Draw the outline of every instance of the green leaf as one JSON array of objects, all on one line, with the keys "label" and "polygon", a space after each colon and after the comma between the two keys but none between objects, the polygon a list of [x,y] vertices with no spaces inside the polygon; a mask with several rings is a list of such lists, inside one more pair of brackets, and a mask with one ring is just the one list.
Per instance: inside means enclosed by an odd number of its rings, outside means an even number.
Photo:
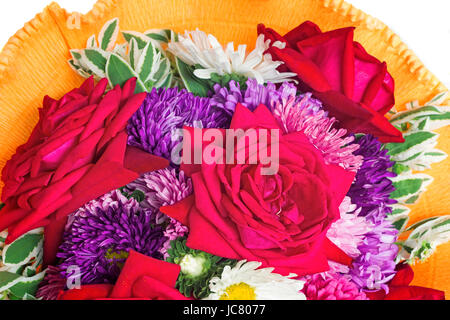
[{"label": "green leaf", "polygon": [[36,252],[42,246],[43,238],[43,234],[33,233],[28,233],[23,235],[10,244],[5,246],[3,250],[3,263],[10,266],[26,264],[29,260]]},{"label": "green leaf", "polygon": [[445,221],[433,226],[432,229],[435,229],[440,228],[444,226],[450,225],[450,219],[449,219]]},{"label": "green leaf", "polygon": [[399,204],[412,203],[418,198],[414,198],[426,190],[426,187],[434,180],[431,176],[424,174],[413,174],[410,172],[406,173],[402,173],[396,177],[391,178],[392,183],[396,190],[391,193],[390,197],[397,200]]},{"label": "green leaf", "polygon": [[422,180],[420,179],[407,179],[409,180],[405,180],[394,182],[393,185],[395,186],[396,190],[392,193],[391,194],[391,198],[395,198],[394,199],[402,197],[409,194],[413,194],[419,191],[422,184]]},{"label": "green leaf", "polygon": [[436,249],[436,247],[446,242],[450,241],[450,216],[438,216],[425,219],[414,224],[407,228],[404,232],[410,232],[406,240],[401,241],[400,244],[401,251],[399,253],[399,259],[406,259],[408,263],[413,264],[417,260],[425,261]]},{"label": "green leaf", "polygon": [[99,34],[99,41],[100,47],[102,50],[106,50],[108,51],[112,50],[116,41],[118,35],[119,29],[119,20],[120,19],[116,18],[107,22],[103,27],[100,33]]},{"label": "green leaf", "polygon": [[156,33],[146,33],[146,37],[147,35],[148,37],[157,41],[163,42],[167,43],[168,41],[168,39],[164,36],[160,34]]},{"label": "green leaf", "polygon": [[396,173],[397,175],[402,173],[405,172],[409,171],[410,169],[409,167],[404,165],[400,163],[394,163],[396,164],[392,167],[392,171]]},{"label": "green leaf", "polygon": [[6,271],[0,271],[0,292],[4,291],[8,289],[16,283],[18,282],[18,281],[21,277],[19,274],[13,273]]},{"label": "green leaf", "polygon": [[45,274],[46,273],[42,272],[32,277],[27,278],[23,278],[18,282],[8,289],[12,292],[11,293],[18,297],[23,298],[26,294],[34,296],[37,290],[39,284],[42,280]]},{"label": "green leaf", "polygon": [[87,40],[87,44],[86,47],[89,48],[96,48],[97,46],[96,39],[95,35],[93,35]]},{"label": "green leaf", "polygon": [[131,67],[134,69],[136,69],[137,62],[139,61],[140,53],[136,40],[133,37],[130,42],[129,59]]},{"label": "green leaf", "polygon": [[404,228],[408,221],[408,218],[406,217],[402,218],[401,218],[392,222],[392,225],[398,230],[402,230]]},{"label": "green leaf", "polygon": [[425,106],[423,107],[417,108],[410,110],[399,112],[395,115],[389,120],[392,124],[396,124],[402,122],[406,122],[418,116],[426,114],[436,114],[440,113],[440,112],[439,108],[432,106]]},{"label": "green leaf", "polygon": [[444,92],[443,92],[437,95],[431,100],[424,105],[435,105],[439,106],[440,105],[444,102],[447,97],[449,93],[448,91]]},{"label": "green leaf", "polygon": [[75,64],[74,60],[69,60],[68,62],[71,68],[81,76],[85,78],[87,78],[91,76],[89,73],[82,69],[82,67],[76,64]]},{"label": "green leaf", "polygon": [[392,157],[396,156],[407,151],[413,147],[421,144],[435,137],[437,134],[432,132],[422,131],[418,131],[420,132],[415,132],[411,134],[404,136],[405,142],[403,143],[390,143],[386,144],[386,148],[389,150],[388,154]]},{"label": "green leaf", "polygon": [[433,221],[439,218],[437,217],[430,217],[432,218],[427,218],[416,223],[407,228],[405,231],[410,231],[415,229],[425,224],[426,223]]},{"label": "green leaf", "polygon": [[168,84],[167,81],[172,81],[170,80],[172,79],[168,79],[171,74],[170,69],[170,64],[168,59],[164,58],[161,62],[159,68],[153,76],[153,77],[156,81],[155,85],[154,86],[158,88],[160,87],[164,87],[166,85],[170,85],[170,82]]},{"label": "green leaf", "polygon": [[409,220],[409,214],[410,210],[408,207],[401,205],[397,204],[393,204],[395,205],[392,205],[392,212],[388,214],[387,218],[393,225],[397,230],[402,231],[406,226]]},{"label": "green leaf", "polygon": [[197,96],[201,96],[206,97],[210,89],[207,81],[198,78],[194,75],[192,67],[188,66],[188,65],[178,58],[176,58],[176,65],[181,78],[187,90]]},{"label": "green leaf", "polygon": [[113,87],[118,84],[121,86],[123,86],[125,82],[134,77],[138,78],[136,85],[135,93],[145,92],[146,91],[145,87],[142,82],[134,71],[123,58],[115,54],[111,54],[107,62],[106,67],[106,74],[110,84]]},{"label": "green leaf", "polygon": [[124,31],[126,32],[122,32],[122,34],[125,39],[129,44],[131,40],[131,39],[135,39],[138,45],[138,47],[140,50],[144,48],[150,40],[150,38],[143,34],[137,32],[131,31]]},{"label": "green leaf", "polygon": [[397,207],[399,208],[394,208],[392,211],[392,213],[388,214],[393,216],[396,215],[405,214],[407,215],[410,211],[410,209],[406,207]]},{"label": "green leaf", "polygon": [[139,75],[140,79],[144,82],[146,82],[151,74],[154,63],[156,52],[154,47],[151,42],[148,42],[146,46],[143,49],[141,55],[137,64],[135,70]]},{"label": "green leaf", "polygon": [[107,53],[99,49],[84,49],[84,54],[87,60],[88,65],[93,72],[101,77],[105,77],[105,73],[106,65],[108,57]]},{"label": "green leaf", "polygon": [[25,294],[23,297],[23,300],[42,300],[42,298],[39,299],[37,298],[33,295],[26,293]]},{"label": "green leaf", "polygon": [[75,60],[79,60],[83,57],[82,56],[79,50],[78,50],[72,49],[74,50],[70,50],[70,52],[72,56]]},{"label": "green leaf", "polygon": [[420,194],[417,194],[405,200],[404,201],[405,204],[414,204],[418,199]]},{"label": "green leaf", "polygon": [[158,82],[157,85],[159,88],[169,88],[172,82],[173,76],[170,72],[169,74],[166,78],[163,83],[160,84]]}]

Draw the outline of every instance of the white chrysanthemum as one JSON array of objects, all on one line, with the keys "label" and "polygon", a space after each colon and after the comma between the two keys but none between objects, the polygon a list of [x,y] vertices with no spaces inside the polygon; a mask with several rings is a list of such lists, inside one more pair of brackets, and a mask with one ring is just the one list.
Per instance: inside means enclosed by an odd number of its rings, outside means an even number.
[{"label": "white chrysanthemum", "polygon": [[293,73],[281,73],[276,70],[283,62],[279,61],[273,61],[271,55],[264,52],[269,48],[270,40],[264,41],[264,35],[259,35],[257,39],[255,49],[246,56],[246,45],[239,45],[235,52],[233,42],[228,43],[225,50],[215,37],[197,29],[196,31],[186,31],[184,35],[178,35],[178,41],[171,41],[168,45],[168,50],[184,62],[190,65],[200,65],[204,68],[195,69],[194,74],[199,78],[206,79],[210,79],[212,73],[216,73],[221,76],[227,74],[237,74],[256,79],[261,84],[269,82],[278,83],[291,80],[297,74]]},{"label": "white chrysanthemum", "polygon": [[190,254],[186,254],[179,263],[181,268],[181,272],[190,276],[195,277],[196,277],[202,274],[204,267],[205,258],[201,256],[196,257]]},{"label": "white chrysanthemum", "polygon": [[234,268],[226,266],[223,271],[221,277],[215,277],[210,280],[210,286],[211,294],[205,299],[210,300],[306,300],[305,296],[301,291],[305,281],[292,279],[298,275],[294,274],[283,276],[272,272],[275,268],[265,268],[257,269],[261,266],[261,262],[246,262],[246,260],[240,260]]}]

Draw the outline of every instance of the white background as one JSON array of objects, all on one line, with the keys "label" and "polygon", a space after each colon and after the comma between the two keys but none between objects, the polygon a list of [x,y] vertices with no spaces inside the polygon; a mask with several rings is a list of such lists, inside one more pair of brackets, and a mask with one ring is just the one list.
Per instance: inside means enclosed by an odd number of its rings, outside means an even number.
[{"label": "white background", "polygon": [[[346,0],[350,3],[382,21],[397,33],[403,40],[418,56],[425,64],[449,89],[450,87],[450,0]],[[24,23],[30,20],[47,5],[52,1],[50,0],[2,0],[0,6],[0,49],[6,43],[9,37],[22,27]],[[61,7],[65,8],[69,11],[89,12],[96,0],[57,0]],[[225,0],[210,0],[214,1],[227,1]]]}]

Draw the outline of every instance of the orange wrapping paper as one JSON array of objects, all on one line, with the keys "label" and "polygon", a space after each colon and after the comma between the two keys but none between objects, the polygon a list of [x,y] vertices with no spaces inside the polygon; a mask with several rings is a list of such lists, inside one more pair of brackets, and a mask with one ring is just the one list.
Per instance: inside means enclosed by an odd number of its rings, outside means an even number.
[{"label": "orange wrapping paper", "polygon": [[[251,49],[257,37],[256,25],[261,22],[283,34],[307,19],[319,25],[322,30],[327,30],[356,25],[355,39],[363,44],[369,53],[387,62],[389,70],[396,82],[396,108],[401,111],[407,102],[418,99],[422,104],[447,88],[434,76],[430,73],[414,54],[386,25],[341,0],[234,0],[222,1],[198,0],[99,0],[87,15],[70,14],[53,2],[13,36],[0,54],[0,169],[14,153],[16,148],[26,141],[38,119],[38,110],[45,94],[59,99],[64,93],[81,84],[83,79],[72,70],[66,62],[70,57],[69,49],[84,48],[89,35],[98,33],[105,22],[115,17],[120,17],[120,30],[144,31],[155,28],[170,28],[179,32],[197,28],[215,35],[222,44],[233,40],[235,44],[248,44]],[[448,175],[450,160],[448,159],[423,172],[432,176],[435,180],[412,209],[410,223],[432,216],[448,214],[450,206]],[[414,265],[415,277],[413,284],[444,290],[450,299],[450,242],[439,247],[436,253],[426,262]],[[440,135],[438,148],[450,154],[450,127],[437,130]],[[79,28],[72,29],[78,18],[80,23]]]}]

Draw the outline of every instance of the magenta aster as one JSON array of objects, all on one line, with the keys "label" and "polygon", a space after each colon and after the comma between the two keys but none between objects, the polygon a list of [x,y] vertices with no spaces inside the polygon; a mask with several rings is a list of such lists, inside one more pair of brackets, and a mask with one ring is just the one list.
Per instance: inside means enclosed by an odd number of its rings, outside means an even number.
[{"label": "magenta aster", "polygon": [[350,280],[346,277],[331,273],[323,273],[321,274],[316,274],[303,278],[306,282],[302,291],[303,291],[307,298],[307,300],[368,300],[365,294]]},{"label": "magenta aster", "polygon": [[61,270],[57,267],[51,265],[46,269],[46,273],[44,279],[40,282],[39,287],[36,293],[36,297],[45,300],[56,300],[60,292],[65,289],[66,284],[66,280],[61,274]]}]

